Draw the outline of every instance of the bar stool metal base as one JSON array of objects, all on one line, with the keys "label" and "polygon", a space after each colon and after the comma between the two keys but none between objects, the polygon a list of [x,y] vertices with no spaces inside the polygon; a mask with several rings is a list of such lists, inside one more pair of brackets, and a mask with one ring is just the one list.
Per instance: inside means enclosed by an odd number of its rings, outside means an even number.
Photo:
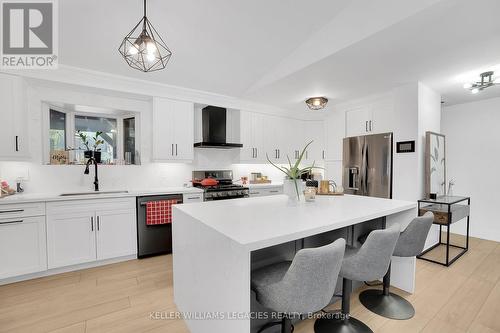
[{"label": "bar stool metal base", "polygon": [[382,290],[370,289],[362,292],[359,296],[360,302],[369,310],[383,317],[398,320],[406,320],[412,318],[415,314],[415,310],[411,304],[406,299],[396,294],[390,293],[386,296]]},{"label": "bar stool metal base", "polygon": [[348,319],[322,318],[320,318],[315,321],[314,330],[315,333],[374,333],[367,325],[360,321],[352,317]]}]

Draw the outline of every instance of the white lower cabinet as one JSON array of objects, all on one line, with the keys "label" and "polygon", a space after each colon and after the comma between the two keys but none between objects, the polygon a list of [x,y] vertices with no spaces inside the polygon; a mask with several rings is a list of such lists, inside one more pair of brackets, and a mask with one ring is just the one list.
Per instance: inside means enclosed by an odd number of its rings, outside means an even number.
[{"label": "white lower cabinet", "polygon": [[49,269],[136,254],[137,252],[136,225],[135,198],[121,198],[119,199],[80,200],[47,204],[47,252]]},{"label": "white lower cabinet", "polygon": [[136,229],[136,221],[135,210],[125,210],[121,211],[105,210],[96,212],[97,232],[96,231],[97,241],[97,259],[101,260],[130,255],[136,253],[136,247],[135,245],[137,241],[135,229]]},{"label": "white lower cabinet", "polygon": [[77,212],[69,214],[54,214],[47,219],[48,265],[49,269],[89,262],[96,260],[96,244],[94,227],[92,226],[94,214],[90,212]]},{"label": "white lower cabinet", "polygon": [[6,219],[0,219],[0,279],[12,277],[20,275],[43,271],[47,269],[46,244],[45,216],[25,217],[24,216]]}]

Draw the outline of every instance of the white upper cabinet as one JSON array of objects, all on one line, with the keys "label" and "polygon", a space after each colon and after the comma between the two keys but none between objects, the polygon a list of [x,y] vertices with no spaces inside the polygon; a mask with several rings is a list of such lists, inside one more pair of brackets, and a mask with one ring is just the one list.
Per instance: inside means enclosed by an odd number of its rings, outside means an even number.
[{"label": "white upper cabinet", "polygon": [[264,144],[264,148],[265,152],[271,161],[277,163],[284,163],[288,160],[286,158],[287,150],[287,133],[285,129],[288,120],[282,117],[272,116],[266,116],[264,124],[265,135]]},{"label": "white upper cabinet", "polygon": [[0,132],[0,160],[22,160],[27,158],[29,154],[28,145],[28,122],[27,111],[25,101],[25,87],[22,78],[4,74],[0,74],[0,98],[2,105],[0,108],[1,127]]},{"label": "white upper cabinet", "polygon": [[153,161],[191,161],[194,157],[194,104],[190,102],[179,101],[160,98],[154,98],[153,103]]},{"label": "white upper cabinet", "polygon": [[243,146],[240,152],[240,162],[267,163],[267,155],[272,162],[284,164],[288,164],[288,157],[293,164],[297,160],[302,150],[309,141],[313,140],[314,142],[310,147],[304,157],[304,161],[320,161],[324,159],[325,142],[323,121],[307,121],[277,116],[261,114],[252,112],[241,111],[241,138]]},{"label": "white upper cabinet", "polygon": [[298,159],[302,150],[306,144],[304,137],[304,121],[299,120],[295,119],[288,119],[285,130],[288,144],[288,155],[292,163]]},{"label": "white upper cabinet", "polygon": [[373,134],[378,133],[394,132],[394,119],[395,118],[394,111],[394,104],[393,99],[382,99],[372,104],[372,124],[371,131]]},{"label": "white upper cabinet", "polygon": [[371,106],[363,106],[363,107],[352,109],[346,111],[346,136],[348,137],[371,134],[372,122],[372,111]]},{"label": "white upper cabinet", "polygon": [[326,155],[325,148],[325,142],[324,121],[304,121],[304,145],[312,141],[312,143],[306,151],[305,160],[309,162],[319,162],[324,160]]},{"label": "white upper cabinet", "polygon": [[241,111],[240,117],[241,125],[241,139],[243,146],[240,150],[240,162],[262,162],[266,160],[266,152],[264,144],[265,122],[264,115],[258,113],[245,111]]},{"label": "white upper cabinet", "polygon": [[391,99],[382,99],[366,105],[346,111],[346,137],[372,134],[388,132],[392,132],[393,128],[394,108]]}]

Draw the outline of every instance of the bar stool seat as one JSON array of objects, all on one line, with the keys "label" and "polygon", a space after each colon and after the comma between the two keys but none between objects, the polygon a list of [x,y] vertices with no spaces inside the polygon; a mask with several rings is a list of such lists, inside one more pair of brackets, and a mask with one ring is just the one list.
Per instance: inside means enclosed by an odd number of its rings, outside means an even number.
[{"label": "bar stool seat", "polygon": [[292,263],[292,261],[284,261],[275,264],[263,267],[252,272],[251,286],[253,290],[259,290],[267,286],[278,282],[282,280]]},{"label": "bar stool seat", "polygon": [[[390,285],[390,272],[391,268],[390,265],[383,280],[383,289],[369,289],[362,292],[359,296],[360,302],[369,310],[383,317],[398,320],[404,320],[412,318],[415,313],[413,306],[404,298],[389,291]],[[394,251],[393,255],[399,257],[412,257],[417,255],[422,252],[428,234],[434,219],[433,212],[429,212],[420,217],[415,217],[400,235]],[[367,282],[376,279],[368,279]]]},{"label": "bar stool seat", "polygon": [[334,242],[323,247],[302,249],[297,252],[292,262],[287,261],[267,266],[252,272],[252,280],[251,285],[256,294],[257,301],[265,307],[282,314],[282,321],[269,323],[260,328],[259,333],[273,326],[281,325],[281,333],[289,333],[293,331],[291,317],[300,314],[307,314],[316,312],[327,306],[334,292],[344,253],[345,245],[345,239],[339,239]]}]

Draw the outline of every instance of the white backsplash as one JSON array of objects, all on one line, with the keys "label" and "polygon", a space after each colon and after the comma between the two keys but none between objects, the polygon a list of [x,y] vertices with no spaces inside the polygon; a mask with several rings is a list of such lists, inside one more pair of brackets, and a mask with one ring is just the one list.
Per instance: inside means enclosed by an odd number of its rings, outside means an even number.
[{"label": "white backsplash", "polygon": [[[237,164],[238,150],[196,149],[195,154],[195,159],[192,164],[174,163],[148,163],[138,166],[99,166],[99,182],[102,190],[121,189],[145,189],[160,188],[170,186],[182,186],[190,181],[192,170],[212,170],[229,169],[234,171],[234,180],[238,180],[243,176],[249,176],[251,172],[260,172],[276,182],[282,182],[283,174],[272,166],[267,164]],[[84,166],[79,165],[63,166],[49,165],[33,162],[0,162],[0,178],[7,180],[14,188],[16,178],[21,177],[28,179],[24,184],[26,193],[88,191],[93,190],[93,166],[89,175],[83,175]]]}]

